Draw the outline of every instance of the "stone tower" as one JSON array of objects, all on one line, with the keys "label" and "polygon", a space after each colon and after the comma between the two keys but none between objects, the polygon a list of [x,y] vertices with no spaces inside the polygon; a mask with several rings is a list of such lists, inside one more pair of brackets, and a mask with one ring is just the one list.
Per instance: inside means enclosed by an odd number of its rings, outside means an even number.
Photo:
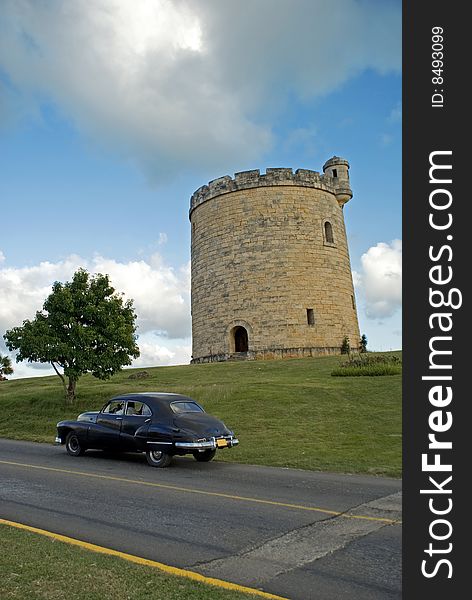
[{"label": "stone tower", "polygon": [[267,169],[266,174],[260,174],[259,170],[246,171],[214,180],[198,189],[191,198],[190,217],[192,231],[191,254],[191,272],[193,353],[192,362],[206,362],[236,358],[275,358],[339,353],[343,340],[347,336],[353,349],[358,349],[360,337],[342,206],[352,197],[349,178],[349,164],[345,159],[334,157],[325,163],[322,175],[312,170],[280,168]]}]

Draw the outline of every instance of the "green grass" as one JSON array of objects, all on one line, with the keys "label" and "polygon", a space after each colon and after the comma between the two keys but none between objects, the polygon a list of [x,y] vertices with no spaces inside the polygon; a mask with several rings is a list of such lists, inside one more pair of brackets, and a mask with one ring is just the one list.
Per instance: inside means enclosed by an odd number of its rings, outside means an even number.
[{"label": "green grass", "polygon": [[240,447],[218,452],[216,460],[319,470],[401,476],[401,376],[381,377],[332,377],[331,373],[344,359],[340,357],[320,357],[304,359],[205,364],[145,369],[150,375],[148,379],[129,380],[134,370],[122,371],[106,383],[87,375],[79,380],[77,404],[72,408],[64,403],[60,382],[57,376],[0,382],[0,436],[34,441],[53,442],[57,421],[76,417],[80,411],[99,409],[112,395],[136,391],[170,391],[189,395],[202,403],[208,412],[220,418],[238,434]]},{"label": "green grass", "polygon": [[398,353],[390,354],[382,354],[364,353],[366,354],[351,355],[347,361],[343,362],[331,372],[332,376],[350,377],[357,376],[385,376],[402,374],[402,360]]},{"label": "green grass", "polygon": [[398,365],[380,364],[375,365],[357,366],[346,366],[335,368],[332,372],[332,376],[343,377],[370,376],[384,376],[397,375],[402,373],[402,367]]},{"label": "green grass", "polygon": [[53,600],[117,600],[180,600],[184,598],[188,600],[243,600],[256,599],[254,595],[220,589],[216,587],[189,580],[185,578],[166,574],[155,568],[131,563],[120,558],[98,554],[92,551],[72,546],[66,543],[46,538],[38,534],[20,530],[6,525],[0,525],[0,544],[3,550],[0,554],[0,597],[4,600],[21,600],[30,599]]}]

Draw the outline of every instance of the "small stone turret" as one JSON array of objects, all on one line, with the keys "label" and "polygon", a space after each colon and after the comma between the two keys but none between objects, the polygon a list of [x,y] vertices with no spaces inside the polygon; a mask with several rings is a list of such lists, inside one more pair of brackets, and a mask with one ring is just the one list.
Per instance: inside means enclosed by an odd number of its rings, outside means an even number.
[{"label": "small stone turret", "polygon": [[350,186],[349,171],[349,162],[341,157],[334,156],[324,164],[323,169],[324,174],[333,178],[333,185],[336,191],[336,199],[341,207],[352,198],[352,191]]}]

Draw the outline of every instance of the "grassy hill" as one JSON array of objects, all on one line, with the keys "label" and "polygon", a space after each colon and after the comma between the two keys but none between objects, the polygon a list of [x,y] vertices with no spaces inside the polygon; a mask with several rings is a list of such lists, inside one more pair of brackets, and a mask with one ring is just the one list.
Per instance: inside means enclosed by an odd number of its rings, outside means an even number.
[{"label": "grassy hill", "polygon": [[352,472],[401,476],[401,376],[367,377],[332,377],[331,372],[341,361],[340,356],[302,359],[224,363],[148,368],[149,378],[134,380],[129,378],[136,370],[124,370],[105,383],[87,375],[81,378],[78,385],[78,400],[74,407],[67,406],[62,396],[62,387],[57,376],[25,379],[0,382],[0,437],[47,442],[54,441],[56,421],[75,417],[84,410],[97,410],[113,395],[137,391],[168,391],[186,394],[201,402],[208,412],[220,418],[235,431],[240,440],[240,447],[218,453],[218,460],[329,471]]}]

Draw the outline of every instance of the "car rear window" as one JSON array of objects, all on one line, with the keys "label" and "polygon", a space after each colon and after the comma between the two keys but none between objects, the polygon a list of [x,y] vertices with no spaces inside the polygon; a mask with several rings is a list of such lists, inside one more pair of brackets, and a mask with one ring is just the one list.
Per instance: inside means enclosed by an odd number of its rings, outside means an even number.
[{"label": "car rear window", "polygon": [[170,405],[174,413],[198,412],[202,413],[204,410],[196,402],[190,401],[178,401],[170,403]]}]

